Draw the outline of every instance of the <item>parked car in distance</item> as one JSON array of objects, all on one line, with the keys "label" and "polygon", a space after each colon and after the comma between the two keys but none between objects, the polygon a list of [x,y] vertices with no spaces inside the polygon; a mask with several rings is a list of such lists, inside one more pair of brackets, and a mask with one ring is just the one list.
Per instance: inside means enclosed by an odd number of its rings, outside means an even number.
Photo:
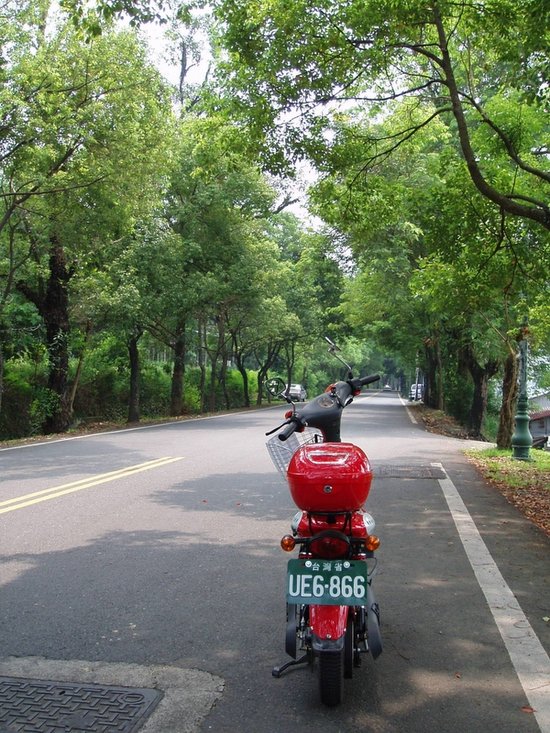
[{"label": "parked car in distance", "polygon": [[409,396],[409,401],[417,401],[423,399],[423,386],[420,382],[416,384],[412,384],[410,389]]},{"label": "parked car in distance", "polygon": [[290,397],[293,401],[305,401],[307,398],[307,392],[302,384],[291,384],[287,389],[288,393]]}]

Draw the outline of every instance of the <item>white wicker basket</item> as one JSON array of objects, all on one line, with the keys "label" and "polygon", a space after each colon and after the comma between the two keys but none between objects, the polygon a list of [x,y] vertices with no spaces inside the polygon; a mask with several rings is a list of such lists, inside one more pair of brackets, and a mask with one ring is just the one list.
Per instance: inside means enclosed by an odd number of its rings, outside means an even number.
[{"label": "white wicker basket", "polygon": [[274,464],[281,474],[285,475],[289,464],[292,457],[298,448],[305,444],[322,442],[322,438],[321,434],[312,429],[306,428],[302,433],[295,432],[285,441],[279,440],[278,433],[271,437],[266,443],[269,454]]}]

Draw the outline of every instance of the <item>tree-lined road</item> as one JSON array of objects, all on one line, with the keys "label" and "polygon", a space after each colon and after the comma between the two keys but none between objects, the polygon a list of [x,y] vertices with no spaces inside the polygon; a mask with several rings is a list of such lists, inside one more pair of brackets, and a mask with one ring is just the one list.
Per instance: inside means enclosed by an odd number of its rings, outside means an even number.
[{"label": "tree-lined road", "polygon": [[[488,553],[484,566],[494,561],[503,577],[502,599],[510,589],[526,617],[509,636],[548,646],[549,585],[549,541],[496,492],[484,486],[461,454],[462,442],[427,433],[415,423],[396,394],[372,392],[356,400],[344,414],[342,436],[362,446],[372,459],[376,477],[367,506],[376,519],[381,545],[375,591],[381,607],[385,653],[375,662],[369,658],[345,686],[345,704],[334,710],[319,706],[316,677],[303,667],[277,680],[271,677],[271,667],[284,660],[284,577],[287,558],[277,546],[295,511],[284,483],[267,456],[264,433],[279,422],[285,406],[1,450],[0,525],[2,619],[0,623],[0,674],[17,676],[17,658],[136,664],[146,669],[156,665],[204,671],[224,687],[211,711],[169,729],[157,724],[156,733],[188,730],[269,733],[294,730],[393,733],[476,731],[526,733],[549,730],[550,667],[537,669],[545,681],[536,714],[508,653],[462,542],[475,547],[477,530]],[[455,521],[461,497],[467,510]]]}]

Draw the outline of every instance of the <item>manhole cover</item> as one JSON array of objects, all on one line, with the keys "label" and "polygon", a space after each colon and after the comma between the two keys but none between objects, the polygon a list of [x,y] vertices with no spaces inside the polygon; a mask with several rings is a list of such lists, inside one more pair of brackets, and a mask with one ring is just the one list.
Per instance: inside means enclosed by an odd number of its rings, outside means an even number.
[{"label": "manhole cover", "polygon": [[445,474],[443,470],[437,466],[423,465],[398,465],[386,464],[373,467],[374,477],[387,478],[420,479],[441,479],[445,478]]},{"label": "manhole cover", "polygon": [[94,684],[78,684],[0,676],[0,733],[135,733],[152,712],[162,697],[162,692],[153,689],[116,687]]}]

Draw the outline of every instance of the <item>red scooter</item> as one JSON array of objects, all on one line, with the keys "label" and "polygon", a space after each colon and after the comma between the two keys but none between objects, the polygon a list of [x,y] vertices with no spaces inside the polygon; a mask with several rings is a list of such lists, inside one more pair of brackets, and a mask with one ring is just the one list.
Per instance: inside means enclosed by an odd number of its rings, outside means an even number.
[{"label": "red scooter", "polygon": [[[298,547],[298,558],[289,560],[287,571],[287,619],[285,649],[291,660],[273,669],[272,674],[278,678],[289,668],[302,664],[312,665],[318,659],[321,702],[329,706],[340,704],[343,696],[343,679],[352,677],[354,667],[360,666],[362,653],[370,652],[375,659],[382,651],[379,610],[372,591],[372,580],[376,564],[374,553],[381,541],[373,534],[374,520],[363,508],[371,488],[372,472],[368,458],[360,447],[341,441],[340,426],[342,411],[365,386],[378,380],[379,374],[354,379],[350,366],[336,354],[337,346],[327,338],[329,349],[348,369],[347,379],[330,385],[324,393],[299,406],[294,405],[286,393],[286,384],[279,378],[269,380],[267,387],[270,394],[286,398],[293,406],[286,414],[285,422],[267,434],[279,433],[268,440],[267,446],[274,463],[286,476],[292,497],[299,510],[291,524],[292,533],[281,538],[281,549],[290,552]],[[297,649],[304,653],[298,659]]]}]

